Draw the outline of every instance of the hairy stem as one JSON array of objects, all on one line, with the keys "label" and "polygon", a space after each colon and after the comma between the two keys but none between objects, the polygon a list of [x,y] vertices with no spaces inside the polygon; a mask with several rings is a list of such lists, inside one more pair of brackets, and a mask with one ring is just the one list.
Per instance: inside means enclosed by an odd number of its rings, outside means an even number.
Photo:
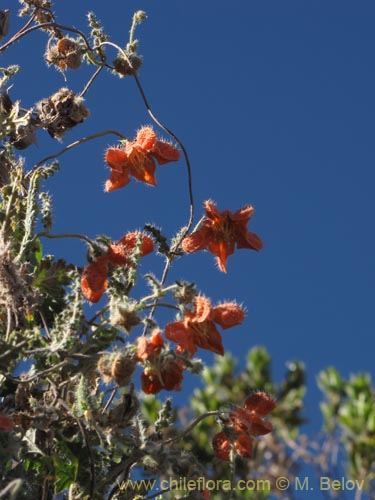
[{"label": "hairy stem", "polygon": [[86,236],[76,233],[68,233],[54,234],[43,232],[36,234],[36,238],[42,237],[51,238],[49,239],[68,238],[74,238],[81,239],[85,241],[91,246],[93,245],[92,241]]},{"label": "hairy stem", "polygon": [[[78,34],[84,41],[88,50],[92,53],[94,49],[91,47],[87,38],[82,31],[75,28],[63,25],[53,22],[44,23],[35,25],[29,28],[20,30],[19,32],[6,43],[0,47],[0,53],[1,53],[14,43],[23,37],[31,33],[40,29],[49,28],[58,28],[62,30]],[[102,61],[97,61],[96,59],[90,58],[91,62],[100,66],[103,64]]]},{"label": "hairy stem", "polygon": [[91,77],[88,81],[84,88],[79,95],[81,97],[83,97],[89,89],[90,87],[93,83],[97,76],[98,76],[105,66],[105,63],[103,63],[103,65],[98,67],[95,71]]},{"label": "hairy stem", "polygon": [[179,436],[170,438],[163,442],[163,446],[179,440],[185,436],[193,430],[201,421],[210,416],[219,416],[224,412],[220,411],[208,411],[195,419],[189,424]]},{"label": "hairy stem", "polygon": [[38,168],[47,161],[57,158],[65,153],[65,152],[70,150],[79,145],[102,136],[112,134],[117,136],[123,139],[127,139],[126,136],[115,130],[105,130],[107,131],[100,132],[80,139],[68,145],[64,148],[58,152],[43,158],[28,172],[26,177],[28,177]]}]

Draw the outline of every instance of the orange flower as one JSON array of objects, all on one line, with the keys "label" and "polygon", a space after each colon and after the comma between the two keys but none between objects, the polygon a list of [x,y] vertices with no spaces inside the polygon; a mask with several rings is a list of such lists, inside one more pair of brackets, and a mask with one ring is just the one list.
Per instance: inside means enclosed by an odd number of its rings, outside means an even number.
[{"label": "orange flower", "polygon": [[137,340],[137,359],[145,364],[145,368],[141,375],[141,380],[142,390],[147,394],[155,394],[164,389],[169,391],[174,390],[180,390],[183,377],[183,371],[185,367],[182,361],[175,358],[175,354],[165,347],[160,330],[154,329],[150,337],[141,336]]},{"label": "orange flower", "polygon": [[225,329],[241,324],[244,318],[244,311],[237,303],[225,303],[212,308],[209,300],[202,296],[195,297],[194,310],[185,312],[184,319],[176,322],[170,323],[166,326],[165,334],[168,339],[178,344],[177,350],[180,352],[186,350],[192,357],[197,350],[197,347],[208,350],[223,356],[224,352],[221,335],[217,329],[215,323],[219,324],[224,329]]},{"label": "orange flower", "polygon": [[109,264],[116,266],[127,266],[131,265],[130,256],[137,244],[138,238],[141,238],[140,256],[142,257],[153,251],[153,242],[151,238],[145,234],[140,232],[133,232],[127,234],[116,243],[109,246],[107,252],[102,255],[84,269],[81,280],[81,287],[84,297],[89,301],[95,303],[99,301],[108,286],[108,270]]},{"label": "orange flower", "polygon": [[273,410],[276,406],[276,402],[271,396],[264,392],[256,392],[246,398],[242,408],[237,407],[232,410],[229,416],[229,420],[233,425],[235,431],[240,433],[244,432],[256,436],[263,435],[271,432],[273,428],[271,423],[261,418]]},{"label": "orange flower", "polygon": [[224,461],[229,461],[230,457],[231,448],[231,444],[230,440],[226,434],[222,431],[214,435],[212,442],[213,447],[215,456],[220,459]]},{"label": "orange flower", "polygon": [[164,345],[160,330],[155,329],[152,334],[150,338],[145,337],[147,336],[142,336],[137,339],[137,356],[138,360],[147,361],[145,360],[151,359],[160,353]]},{"label": "orange flower", "polygon": [[[224,461],[230,461],[230,453],[232,448],[231,439],[222,431],[215,435],[212,442],[215,456],[220,459]],[[234,441],[234,449],[237,454],[243,457],[251,458],[252,454],[253,446],[253,439],[249,436],[243,433],[238,436]]]},{"label": "orange flower", "polygon": [[180,156],[178,149],[170,143],[162,140],[157,140],[156,134],[151,127],[147,126],[141,128],[138,132],[135,140],[127,142],[124,148],[108,148],[106,152],[106,161],[111,169],[111,174],[105,185],[105,191],[110,192],[125,186],[130,182],[130,175],[138,180],[154,186],[156,185],[155,174],[156,165],[155,160],[161,165],[173,161],[177,161]]},{"label": "orange flower", "polygon": [[160,356],[157,363],[156,361],[145,368],[141,375],[141,380],[142,390],[147,394],[155,394],[159,392],[163,389],[170,391],[175,390],[177,391],[181,389],[181,383],[183,379],[183,375],[184,365],[180,362],[168,356]]},{"label": "orange flower", "polygon": [[[253,442],[253,436],[265,435],[272,431],[273,425],[262,418],[276,407],[276,402],[271,396],[264,392],[256,392],[247,397],[242,407],[235,407],[229,414],[229,418],[223,422],[227,426],[232,426],[235,437],[233,440],[234,449],[237,454],[241,456],[250,458],[252,454]],[[215,435],[212,442],[215,455],[220,459],[226,461],[230,459],[230,452],[232,448],[232,441],[224,430]]]},{"label": "orange flower", "polygon": [[243,457],[247,458],[251,458],[253,449],[253,439],[249,436],[248,435],[243,433],[238,436],[234,443],[234,448],[237,454]]},{"label": "orange flower", "polygon": [[254,208],[250,205],[242,208],[234,213],[228,210],[220,212],[212,201],[205,201],[206,217],[199,229],[185,238],[182,243],[182,247],[185,252],[190,253],[208,248],[208,250],[216,256],[219,269],[223,272],[227,271],[226,265],[227,257],[234,253],[236,245],[238,249],[245,248],[259,251],[263,246],[261,239],[254,233],[247,231],[247,224],[254,212]]}]

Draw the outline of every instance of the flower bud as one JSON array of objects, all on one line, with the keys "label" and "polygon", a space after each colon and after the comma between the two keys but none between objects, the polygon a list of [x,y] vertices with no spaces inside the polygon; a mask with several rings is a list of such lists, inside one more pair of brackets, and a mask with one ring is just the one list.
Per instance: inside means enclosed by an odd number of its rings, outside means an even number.
[{"label": "flower bud", "polygon": [[147,15],[145,11],[140,10],[136,12],[135,12],[133,16],[133,22],[136,23],[140,23],[147,18]]}]

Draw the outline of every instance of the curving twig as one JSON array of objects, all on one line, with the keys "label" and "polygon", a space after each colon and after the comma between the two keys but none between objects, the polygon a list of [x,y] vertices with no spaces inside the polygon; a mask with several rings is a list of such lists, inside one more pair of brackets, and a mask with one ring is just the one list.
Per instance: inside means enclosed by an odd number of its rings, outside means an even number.
[{"label": "curving twig", "polygon": [[79,97],[83,97],[89,89],[91,85],[92,85],[97,76],[98,76],[105,66],[105,60],[102,65],[97,68],[86,84],[84,88],[79,95]]},{"label": "curving twig", "polygon": [[[43,23],[35,25],[29,28],[20,30],[18,33],[2,46],[0,48],[0,53],[6,50],[10,46],[17,41],[23,37],[37,30],[50,27],[53,28],[58,28],[62,30],[71,32],[80,35],[84,41],[86,45],[88,50],[93,51],[93,49],[90,44],[87,38],[82,31],[78,30],[78,29],[63,25],[53,22],[46,22],[48,23]],[[101,66],[101,62],[97,61],[95,59],[91,61]]]},{"label": "curving twig", "polygon": [[[178,143],[183,153],[187,167],[190,208],[190,213],[187,226],[181,234],[179,239],[175,244],[175,248],[172,250],[176,250],[184,237],[189,231],[194,219],[194,203],[192,183],[192,171],[189,156],[183,142],[179,139],[177,135],[159,120],[154,113],[150,105],[135,70],[133,76],[135,80],[143,101],[148,112],[153,121],[163,130]],[[131,68],[134,69],[130,59],[122,48],[113,42],[106,41],[99,46],[108,45],[113,47],[121,53]]]},{"label": "curving twig", "polygon": [[176,141],[179,145],[184,155],[187,169],[188,179],[188,184],[190,204],[190,214],[187,226],[181,234],[179,240],[175,244],[175,248],[172,250],[176,250],[184,237],[189,231],[193,222],[194,216],[194,203],[192,183],[192,173],[190,161],[188,154],[184,145],[180,139],[167,127],[155,116],[148,101],[138,76],[135,73],[133,76],[135,80],[147,110],[149,114],[155,123]]},{"label": "curving twig", "polygon": [[181,434],[175,437],[170,438],[163,442],[162,445],[166,445],[179,440],[185,436],[201,421],[206,418],[210,416],[219,416],[223,414],[223,411],[208,411],[195,419],[187,426]]},{"label": "curving twig", "polygon": [[30,177],[33,172],[43,164],[47,161],[53,159],[57,158],[63,154],[67,151],[85,142],[107,135],[112,134],[126,140],[128,138],[121,133],[115,130],[109,130],[104,131],[84,137],[68,145],[58,152],[48,156],[44,158],[34,165],[34,167],[27,173],[26,178]]},{"label": "curving twig", "polygon": [[6,374],[3,374],[5,377],[13,382],[20,384],[26,384],[48,373],[50,373],[61,368],[70,362],[66,359],[61,362],[49,368],[42,371],[40,371],[34,375],[26,379],[21,379],[17,377],[10,376]]},{"label": "curving twig", "polygon": [[74,238],[81,239],[85,241],[91,246],[92,246],[93,242],[86,236],[76,233],[69,233],[53,234],[45,232],[40,232],[35,235],[36,238],[43,237],[45,237],[50,239],[69,238]]}]

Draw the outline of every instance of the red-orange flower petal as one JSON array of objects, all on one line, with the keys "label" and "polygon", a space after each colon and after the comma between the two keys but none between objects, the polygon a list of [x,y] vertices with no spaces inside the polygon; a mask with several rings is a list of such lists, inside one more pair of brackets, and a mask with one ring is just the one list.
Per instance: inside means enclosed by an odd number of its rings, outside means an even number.
[{"label": "red-orange flower petal", "polygon": [[200,322],[189,322],[186,325],[186,320],[176,322],[167,324],[165,330],[165,334],[168,339],[178,344],[179,352],[182,350],[186,350],[190,356],[193,356],[197,350],[197,347],[213,352],[220,355],[224,355],[224,349],[221,334],[220,334],[212,321]]},{"label": "red-orange flower petal", "polygon": [[225,329],[241,324],[243,321],[245,316],[244,311],[241,306],[233,302],[227,302],[214,307],[212,310],[212,319],[217,323],[224,329]]},{"label": "red-orange flower petal", "polygon": [[115,148],[108,148],[106,152],[106,160],[111,170],[110,178],[106,181],[105,186],[105,191],[110,192],[125,186],[130,182],[130,179],[127,167],[128,158],[127,155],[123,149]]},{"label": "red-orange flower petal", "polygon": [[166,141],[162,140],[156,140],[156,135],[152,128],[148,126],[145,126],[140,129],[137,134],[135,142],[136,145],[141,147],[144,151],[152,154],[157,160],[160,165],[173,161],[177,161],[180,157],[180,154],[177,148],[172,144]]},{"label": "red-orange flower petal", "polygon": [[208,242],[208,248],[211,253],[216,256],[216,260],[219,268],[221,272],[227,272],[227,257],[234,253],[235,246],[234,241],[217,240],[217,241],[213,240]]},{"label": "red-orange flower petal", "polygon": [[224,355],[224,348],[221,334],[219,332],[213,322],[208,322],[199,327],[199,331],[195,336],[194,341],[196,346],[203,349],[208,350],[219,355]]},{"label": "red-orange flower petal", "polygon": [[90,264],[84,269],[81,280],[81,286],[82,292],[85,298],[91,302],[95,303],[100,300],[108,285],[107,272],[108,274],[108,261],[106,255],[100,257],[94,262]]},{"label": "red-orange flower petal", "polygon": [[272,423],[265,420],[261,417],[256,414],[251,417],[251,427],[250,434],[254,436],[258,436],[263,435],[270,433],[273,429],[273,427]]},{"label": "red-orange flower petal", "polygon": [[262,417],[272,411],[276,406],[275,400],[268,394],[264,392],[256,392],[246,398],[243,407],[235,407],[230,413],[229,420],[233,425],[234,430],[239,433],[245,432],[246,433],[253,436],[257,436],[267,434],[272,431],[273,427],[271,423],[263,419]]},{"label": "red-orange flower petal", "polygon": [[[232,446],[230,440],[224,432],[220,432],[215,435],[212,442],[215,456],[220,459],[224,461],[230,461],[230,454]],[[237,437],[234,442],[234,449],[237,454],[243,457],[247,458],[251,458],[253,449],[253,439],[248,435],[244,433],[240,433]]]},{"label": "red-orange flower petal", "polygon": [[128,160],[128,156],[124,149],[116,148],[108,148],[106,152],[105,158],[110,168],[121,173],[127,164]]},{"label": "red-orange flower petal", "polygon": [[156,394],[160,392],[162,388],[162,384],[159,377],[157,372],[153,369],[148,367],[141,373],[141,385],[142,389],[145,394]]},{"label": "red-orange flower petal", "polygon": [[136,246],[139,239],[141,239],[140,257],[142,257],[152,252],[154,248],[154,244],[151,238],[147,235],[143,233],[139,232],[132,232],[128,233],[124,236],[115,244],[110,245],[108,249],[108,259],[111,264],[116,266],[125,266],[129,265],[129,257],[132,252]]},{"label": "red-orange flower petal", "polygon": [[234,443],[234,447],[237,454],[241,456],[246,458],[250,458],[252,457],[253,445],[253,441],[251,437],[246,434],[242,433],[237,438]]},{"label": "red-orange flower petal", "polygon": [[128,175],[124,173],[120,174],[116,172],[112,172],[110,177],[105,183],[105,185],[104,190],[107,192],[111,192],[115,190],[119,189],[127,185],[130,181],[130,179]]},{"label": "red-orange flower petal", "polygon": [[129,252],[127,248],[120,244],[116,243],[110,245],[107,252],[108,260],[112,265],[125,267],[129,265]]},{"label": "red-orange flower petal", "polygon": [[234,430],[239,433],[246,433],[253,436],[265,435],[272,431],[273,427],[271,423],[265,420],[260,416],[258,414],[247,411],[245,408],[235,408],[230,415],[230,420],[233,425]]},{"label": "red-orange flower petal", "polygon": [[143,150],[147,151],[151,151],[154,147],[156,142],[156,134],[152,128],[153,127],[147,126],[143,126],[137,133],[135,143],[140,146]]},{"label": "red-orange flower petal", "polygon": [[273,397],[268,394],[264,392],[259,391],[252,394],[245,399],[243,406],[246,410],[257,413],[258,415],[263,416],[267,415],[269,413],[276,407],[276,403]]},{"label": "red-orange flower petal", "polygon": [[185,252],[190,253],[205,249],[207,245],[207,236],[208,238],[207,232],[208,232],[206,227],[201,227],[201,229],[184,238],[182,242],[182,248]]},{"label": "red-orange flower petal", "polygon": [[145,156],[142,162],[142,165],[135,165],[130,167],[130,172],[134,178],[142,182],[144,182],[150,185],[155,186],[157,185],[155,175],[156,166],[155,162],[153,158],[148,156]]},{"label": "red-orange flower petal", "polygon": [[181,390],[181,385],[183,378],[183,374],[184,366],[176,360],[170,359],[163,364],[161,371],[161,376],[163,384],[163,388],[169,391],[175,390],[177,391]]},{"label": "red-orange flower petal", "polygon": [[160,165],[168,163],[172,161],[178,161],[180,157],[180,154],[178,150],[174,145],[166,141],[158,140],[152,150],[152,154],[157,160]]},{"label": "red-orange flower petal", "polygon": [[118,244],[124,245],[130,252],[135,248],[138,243],[138,239],[141,238],[141,248],[140,253],[142,257],[152,252],[154,248],[154,244],[152,239],[147,235],[141,232],[132,232],[128,233],[121,238],[118,242]]},{"label": "red-orange flower petal", "polygon": [[229,439],[224,432],[220,432],[214,436],[212,442],[214,452],[215,456],[221,460],[226,461],[230,461],[231,443]]},{"label": "red-orange flower petal", "polygon": [[176,343],[177,343],[177,349],[179,353],[183,353],[186,349],[190,356],[193,356],[197,350],[195,332],[191,330],[192,329],[185,325],[185,321],[178,321],[167,324],[165,328],[165,335],[167,339]]},{"label": "red-orange flower petal", "polygon": [[163,389],[170,391],[173,390],[179,391],[181,388],[181,383],[183,379],[183,365],[177,361],[172,359],[164,359],[160,365],[158,370],[152,365],[145,368],[141,376],[141,382],[142,390],[147,394],[155,394],[159,392]]},{"label": "red-orange flower petal", "polygon": [[238,234],[236,241],[237,243],[237,248],[240,249],[250,249],[258,251],[262,249],[263,247],[263,243],[262,241],[257,234],[248,231],[245,235],[242,233]]},{"label": "red-orange flower petal", "polygon": [[160,330],[155,330],[150,337],[142,336],[137,339],[137,358],[140,360],[145,361],[159,354],[164,346],[164,342]]},{"label": "red-orange flower petal", "polygon": [[194,302],[194,312],[192,317],[192,321],[198,322],[202,322],[207,320],[209,317],[211,313],[211,305],[209,299],[203,296],[200,295],[195,297]]}]

